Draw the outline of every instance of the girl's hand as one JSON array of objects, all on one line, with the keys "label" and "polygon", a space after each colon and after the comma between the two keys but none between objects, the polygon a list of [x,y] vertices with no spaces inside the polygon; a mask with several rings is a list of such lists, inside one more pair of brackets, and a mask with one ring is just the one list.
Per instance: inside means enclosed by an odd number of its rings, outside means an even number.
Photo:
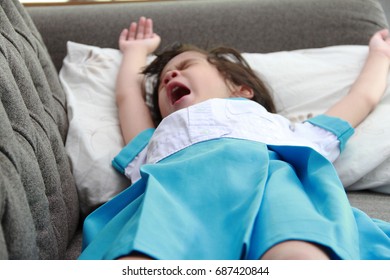
[{"label": "girl's hand", "polygon": [[154,52],[158,47],[161,41],[160,36],[153,32],[153,23],[152,19],[141,17],[138,22],[139,23],[133,22],[131,23],[128,29],[124,29],[121,33],[119,37],[119,48],[123,53],[130,49],[134,50],[137,49],[146,51],[146,54],[150,54]]},{"label": "girl's hand", "polygon": [[390,63],[390,43],[389,30],[385,29],[382,30],[377,32],[372,36],[372,37],[369,44],[369,48],[371,52],[373,52],[380,53],[384,55],[388,58]]}]

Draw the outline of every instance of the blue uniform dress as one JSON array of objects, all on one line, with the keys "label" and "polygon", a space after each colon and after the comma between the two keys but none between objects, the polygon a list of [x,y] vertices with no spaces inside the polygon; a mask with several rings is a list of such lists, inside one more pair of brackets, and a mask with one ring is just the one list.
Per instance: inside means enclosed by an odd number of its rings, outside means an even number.
[{"label": "blue uniform dress", "polygon": [[269,113],[260,105],[252,101],[241,99],[212,99],[178,111],[165,118],[156,130],[152,129],[143,131],[124,148],[113,161],[114,166],[134,182],[131,186],[89,215],[84,222],[83,251],[79,259],[114,259],[134,251],[141,252],[155,259],[258,259],[273,246],[286,240],[303,240],[319,244],[326,248],[333,259],[390,259],[390,224],[372,219],[362,212],[350,206],[343,187],[331,162],[336,159],[354,130],[348,123],[337,118],[320,115],[304,123],[293,124],[281,116]]}]

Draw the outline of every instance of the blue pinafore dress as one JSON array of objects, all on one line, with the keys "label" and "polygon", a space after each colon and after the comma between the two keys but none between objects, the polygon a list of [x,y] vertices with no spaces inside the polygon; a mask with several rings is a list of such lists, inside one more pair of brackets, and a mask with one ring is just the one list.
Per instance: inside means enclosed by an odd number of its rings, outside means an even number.
[{"label": "blue pinafore dress", "polygon": [[379,220],[372,219],[358,209],[351,207],[343,187],[331,162],[337,158],[353,131],[348,123],[337,118],[321,115],[299,124],[293,124],[281,116],[267,112],[261,105],[247,99],[212,99],[178,111],[165,118],[157,128],[143,131],[126,146],[113,160],[113,166],[132,180],[132,185],[89,215],[84,222],[83,237],[83,251],[79,259],[115,259],[137,251],[156,259],[259,259],[271,247],[283,241],[300,240],[319,244],[335,259],[390,259],[390,224]]}]

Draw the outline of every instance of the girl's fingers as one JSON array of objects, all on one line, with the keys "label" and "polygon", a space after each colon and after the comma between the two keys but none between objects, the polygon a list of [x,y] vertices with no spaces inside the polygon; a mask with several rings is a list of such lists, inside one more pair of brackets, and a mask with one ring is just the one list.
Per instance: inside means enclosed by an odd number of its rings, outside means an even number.
[{"label": "girl's fingers", "polygon": [[146,19],[145,17],[141,17],[139,20],[138,24],[138,28],[137,32],[136,39],[142,39],[144,38],[144,34],[145,30]]},{"label": "girl's fingers", "polygon": [[145,38],[151,38],[153,35],[153,23],[152,19],[147,19],[145,24],[145,28],[144,35],[145,33]]},{"label": "girl's fingers", "polygon": [[385,29],[382,34],[383,38],[388,45],[390,42],[390,33],[388,29]]},{"label": "girl's fingers", "polygon": [[380,31],[381,34],[384,39],[386,39],[389,35],[389,30],[388,29],[384,29]]},{"label": "girl's fingers", "polygon": [[120,32],[119,41],[123,41],[127,39],[128,37],[128,29],[123,29],[121,33]]},{"label": "girl's fingers", "polygon": [[137,28],[137,24],[136,22],[132,22],[129,28],[128,36],[127,39],[130,40],[134,40],[136,37]]},{"label": "girl's fingers", "polygon": [[129,27],[128,29],[123,30],[121,34],[120,35],[120,40],[140,40],[149,38],[153,37],[153,23],[152,19],[146,19],[145,17],[141,17],[138,22],[132,22]]}]

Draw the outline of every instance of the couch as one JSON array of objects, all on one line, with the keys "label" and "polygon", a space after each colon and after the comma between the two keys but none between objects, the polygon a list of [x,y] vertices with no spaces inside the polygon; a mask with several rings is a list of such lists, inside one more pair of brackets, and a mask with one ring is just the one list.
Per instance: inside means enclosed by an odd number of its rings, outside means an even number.
[{"label": "couch", "polygon": [[[342,45],[366,45],[371,35],[376,31],[389,26],[380,5],[376,0],[254,0],[176,1],[64,6],[24,7],[16,0],[2,0],[0,10],[0,120],[0,259],[76,259],[81,249],[81,233],[84,216],[80,209],[80,196],[65,145],[69,126],[67,111],[67,98],[58,76],[67,52],[67,41],[116,49],[119,31],[128,25],[130,20],[135,20],[143,15],[154,18],[157,31],[162,37],[162,48],[176,41],[193,43],[203,47],[209,47],[222,44],[232,46],[243,52],[266,53]],[[373,217],[390,221],[390,199],[387,194],[363,190],[347,192],[351,203]]]}]

